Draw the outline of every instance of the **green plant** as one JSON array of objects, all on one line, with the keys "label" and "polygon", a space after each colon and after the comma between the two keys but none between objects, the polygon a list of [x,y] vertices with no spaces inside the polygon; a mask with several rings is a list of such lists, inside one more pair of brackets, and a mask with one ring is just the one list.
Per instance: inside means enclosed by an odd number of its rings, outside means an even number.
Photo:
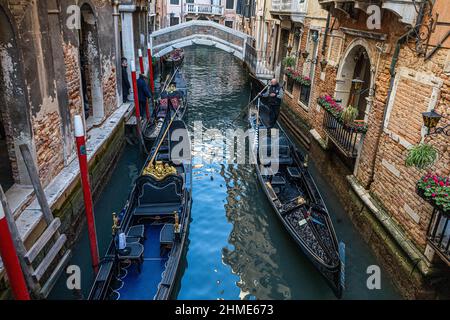
[{"label": "green plant", "polygon": [[409,151],[405,162],[406,166],[414,166],[419,169],[424,169],[432,165],[436,161],[438,154],[436,148],[431,145],[424,143],[420,143],[420,144],[413,146]]},{"label": "green plant", "polygon": [[353,105],[348,105],[343,111],[341,115],[343,121],[347,124],[353,123],[357,117],[359,113],[358,109],[352,106]]},{"label": "green plant", "polygon": [[283,59],[282,64],[283,62],[283,66],[288,67],[293,67],[295,64],[296,60],[294,56],[287,56]]}]

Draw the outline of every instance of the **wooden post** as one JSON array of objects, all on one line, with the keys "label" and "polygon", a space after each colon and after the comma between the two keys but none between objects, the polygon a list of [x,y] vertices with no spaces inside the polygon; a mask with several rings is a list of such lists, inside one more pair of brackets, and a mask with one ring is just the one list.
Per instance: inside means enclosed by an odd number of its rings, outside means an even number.
[{"label": "wooden post", "polygon": [[140,110],[138,93],[137,82],[136,70],[135,63],[134,61],[131,61],[131,69],[132,81],[134,96],[135,111],[136,117],[136,122],[138,134],[138,136],[142,136],[141,123],[141,117]]},{"label": "wooden post", "polygon": [[[4,192],[2,186],[0,186],[0,216],[3,215],[8,225],[9,231],[11,235],[19,260],[22,272],[29,289],[35,294],[39,293],[40,288],[38,284],[35,283],[32,277],[33,271],[31,267],[25,261],[24,257],[27,252],[21,238],[15,221]],[[18,269],[16,272],[20,272]]]},{"label": "wooden post", "polygon": [[153,63],[151,47],[150,43],[148,43],[148,47],[147,52],[148,52],[149,68],[149,72],[150,86],[152,94],[154,94],[155,89],[154,86],[154,76]]},{"label": "wooden post", "polygon": [[40,181],[39,175],[33,159],[30,150],[26,144],[21,144],[19,148],[23,157],[26,167],[40,206],[45,220],[48,226],[51,224],[54,218],[48,203],[44,190]]},{"label": "wooden post", "polygon": [[[140,68],[140,74],[141,74],[145,75],[145,71],[143,58],[143,54],[141,49],[138,49],[139,60]],[[146,116],[147,122],[150,118],[150,116],[149,105],[148,100],[146,98]]]}]

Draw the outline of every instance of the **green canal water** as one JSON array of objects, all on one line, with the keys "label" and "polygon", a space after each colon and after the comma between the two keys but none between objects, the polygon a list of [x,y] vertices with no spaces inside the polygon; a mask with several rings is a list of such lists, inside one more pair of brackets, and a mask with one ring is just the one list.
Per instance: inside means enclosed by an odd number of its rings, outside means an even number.
[{"label": "green canal water", "polygon": [[[322,278],[286,233],[272,209],[258,183],[254,168],[250,165],[211,163],[201,152],[218,146],[205,138],[203,143],[194,148],[194,165],[192,220],[190,224],[189,239],[177,292],[177,299],[336,299]],[[203,47],[185,48],[186,55],[183,70],[188,84],[190,109],[187,121],[192,129],[195,121],[201,121],[204,127],[217,129],[224,134],[227,129],[248,129],[245,120],[233,122],[240,110],[248,103],[250,91],[250,81],[240,61],[229,54],[215,49]],[[369,290],[365,284],[369,276],[366,272],[368,266],[378,264],[374,256],[355,230],[340,203],[339,198],[315,169],[313,159],[310,166],[317,184],[331,213],[338,238],[346,244],[346,288],[343,299],[399,299],[400,295],[394,289],[386,272],[381,269],[381,290]],[[144,161],[136,146],[126,146],[118,161],[115,171],[96,203],[95,210],[100,253],[104,254],[111,238],[111,212],[118,212],[124,204],[138,172]],[[49,299],[74,299],[86,297],[93,279],[90,260],[87,232],[85,227],[75,249],[71,263],[80,267],[82,274],[82,290],[76,295],[66,287],[66,276],[62,276]]]}]

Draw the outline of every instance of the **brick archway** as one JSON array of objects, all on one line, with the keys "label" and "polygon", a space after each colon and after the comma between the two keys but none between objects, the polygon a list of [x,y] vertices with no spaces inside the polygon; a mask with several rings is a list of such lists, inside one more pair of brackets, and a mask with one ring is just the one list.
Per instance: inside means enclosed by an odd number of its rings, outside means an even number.
[{"label": "brick archway", "polygon": [[[348,46],[339,65],[336,82],[335,93],[335,98],[342,100],[342,104],[344,107],[349,104],[352,93],[352,80],[355,78],[364,81],[363,88],[363,94],[358,96],[359,104],[361,104],[361,108],[359,118],[362,120],[367,120],[367,115],[371,106],[371,102],[373,98],[375,81],[374,80],[374,65],[370,47],[366,40],[362,39],[356,39]],[[361,61],[358,59],[361,59],[360,55],[365,56],[366,60],[365,65],[360,66]],[[359,75],[355,75],[355,69],[361,67],[363,69]]]}]

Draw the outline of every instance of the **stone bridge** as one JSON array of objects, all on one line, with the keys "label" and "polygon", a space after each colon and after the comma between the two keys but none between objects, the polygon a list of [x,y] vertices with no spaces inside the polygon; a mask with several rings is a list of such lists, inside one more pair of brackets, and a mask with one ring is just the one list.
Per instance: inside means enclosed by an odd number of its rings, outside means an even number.
[{"label": "stone bridge", "polygon": [[260,67],[258,61],[257,53],[255,49],[252,45],[253,41],[252,37],[239,31],[224,26],[212,21],[193,20],[156,31],[151,34],[151,43],[153,56],[158,57],[162,56],[177,48],[181,48],[194,45],[199,45],[212,46],[232,54],[246,64],[252,74],[263,80],[273,77],[273,73]]}]

